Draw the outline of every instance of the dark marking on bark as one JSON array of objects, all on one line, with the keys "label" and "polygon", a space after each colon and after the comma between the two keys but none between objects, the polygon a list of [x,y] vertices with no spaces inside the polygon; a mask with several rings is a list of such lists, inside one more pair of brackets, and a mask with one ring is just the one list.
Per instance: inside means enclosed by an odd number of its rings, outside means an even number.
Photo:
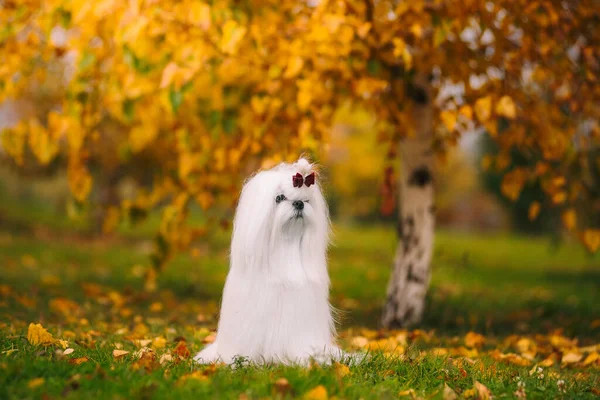
[{"label": "dark marking on bark", "polygon": [[409,179],[409,184],[414,186],[423,187],[431,183],[432,181],[432,176],[427,166],[422,166],[415,169],[412,173]]},{"label": "dark marking on bark", "polygon": [[420,105],[426,105],[429,101],[429,97],[425,89],[412,83],[408,83],[406,86],[406,95],[416,103]]},{"label": "dark marking on bark", "polygon": [[436,209],[437,209],[435,205],[431,205],[429,208],[429,210],[428,210],[430,214],[434,214],[436,213]]},{"label": "dark marking on bark", "polygon": [[400,236],[403,246],[403,250],[405,254],[409,251],[410,247],[414,240],[414,231],[415,221],[413,216],[409,215],[404,218],[401,228]]},{"label": "dark marking on bark", "polygon": [[414,307],[410,306],[409,306],[403,315],[401,319],[402,320],[404,325],[406,325],[409,320],[413,317],[415,311]]},{"label": "dark marking on bark", "polygon": [[422,277],[417,275],[414,270],[414,266],[413,264],[409,264],[407,279],[410,282],[415,282],[420,284],[424,284],[426,282],[425,281]]},{"label": "dark marking on bark", "polygon": [[392,309],[392,315],[396,315],[398,308],[398,304],[394,296],[397,293],[393,292],[395,293],[389,295],[387,299],[387,307]]}]

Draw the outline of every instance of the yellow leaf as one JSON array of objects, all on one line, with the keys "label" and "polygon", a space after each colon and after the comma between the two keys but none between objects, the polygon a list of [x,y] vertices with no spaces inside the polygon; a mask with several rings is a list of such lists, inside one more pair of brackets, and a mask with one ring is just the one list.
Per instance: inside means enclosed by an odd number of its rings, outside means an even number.
[{"label": "yellow leaf", "polygon": [[511,97],[507,96],[503,96],[498,102],[495,108],[496,113],[501,116],[503,116],[509,119],[514,119],[516,116],[516,107]]},{"label": "yellow leaf", "polygon": [[525,183],[526,178],[526,174],[524,170],[516,168],[505,175],[502,182],[501,189],[502,193],[507,197],[513,201],[516,201],[519,197],[522,189]]},{"label": "yellow leaf", "polygon": [[569,230],[573,230],[576,226],[577,218],[576,213],[574,209],[567,209],[569,210],[565,210],[562,214],[562,221],[564,226]]},{"label": "yellow leaf", "polygon": [[328,398],[328,394],[326,389],[323,385],[319,385],[304,394],[303,399],[308,400],[327,400]]},{"label": "yellow leaf", "polygon": [[115,349],[112,354],[114,355],[112,356],[116,359],[120,358],[130,353],[131,352],[123,350]]},{"label": "yellow leaf", "polygon": [[583,358],[583,354],[579,353],[572,352],[568,352],[564,354],[563,355],[561,361],[564,364],[570,364],[579,362]]},{"label": "yellow leaf", "polygon": [[550,366],[554,365],[554,359],[551,357],[547,357],[547,358],[543,360],[543,361],[539,363],[539,366],[544,367],[552,367]]},{"label": "yellow leaf", "polygon": [[489,389],[484,385],[477,381],[476,381],[474,386],[479,396],[477,397],[481,400],[488,400],[492,398],[492,395]]},{"label": "yellow leaf", "polygon": [[146,123],[148,124],[137,125],[132,128],[129,135],[129,143],[131,147],[131,150],[135,153],[139,152],[149,145],[156,138],[158,134],[158,130],[156,126]]},{"label": "yellow leaf", "polygon": [[91,190],[92,186],[92,178],[84,167],[78,166],[73,166],[68,169],[68,181],[70,189],[76,199],[80,202],[84,202],[89,194]]},{"label": "yellow leaf", "polygon": [[29,389],[34,389],[44,384],[45,383],[45,379],[40,377],[41,378],[35,378],[30,380],[27,385]]},{"label": "yellow leaf", "polygon": [[587,249],[592,253],[596,252],[600,246],[600,230],[596,229],[586,229],[583,234],[583,241]]},{"label": "yellow leaf", "polygon": [[405,42],[400,38],[393,38],[393,45],[394,47],[393,52],[393,56],[397,58],[402,57],[406,69],[410,69],[412,65],[412,55],[409,50]]},{"label": "yellow leaf", "polygon": [[459,111],[459,115],[461,115],[465,117],[466,119],[471,120],[472,120],[473,115],[473,111],[471,107],[468,105],[464,105],[460,107]]},{"label": "yellow leaf", "polygon": [[404,397],[409,396],[414,398],[415,396],[416,398],[416,393],[414,389],[408,389],[406,390],[400,391],[398,394],[399,397]]},{"label": "yellow leaf", "polygon": [[243,39],[245,35],[247,30],[245,26],[240,26],[236,21],[232,20],[228,20],[224,25],[222,30],[223,32],[220,45],[221,50],[225,53],[232,54],[236,53],[240,45],[241,40]]},{"label": "yellow leaf", "polygon": [[415,23],[411,26],[410,30],[413,35],[418,39],[422,37],[423,31],[423,29],[421,25],[417,23]]},{"label": "yellow leaf", "polygon": [[161,81],[159,86],[161,89],[165,88],[169,86],[173,80],[174,77],[178,70],[178,65],[174,62],[169,62],[165,67],[162,73]]},{"label": "yellow leaf", "polygon": [[350,369],[346,365],[339,363],[335,362],[334,367],[335,373],[338,378],[342,378],[345,376],[350,374],[351,373]]},{"label": "yellow leaf", "polygon": [[15,161],[20,166],[23,162],[23,158],[26,140],[26,132],[23,123],[19,123],[14,129],[6,129],[1,132],[2,138],[2,147]]},{"label": "yellow leaf", "polygon": [[152,348],[157,349],[161,349],[165,347],[167,343],[167,340],[163,337],[157,337],[153,339],[152,344]]},{"label": "yellow leaf", "polygon": [[200,27],[204,30],[208,30],[211,25],[211,10],[209,5],[205,3],[199,2],[193,2],[189,5],[190,11],[189,16],[190,22]]},{"label": "yellow leaf", "polygon": [[184,375],[180,377],[177,383],[182,384],[188,381],[193,380],[202,382],[206,382],[209,380],[208,376],[203,373],[203,371],[196,371],[191,373]]},{"label": "yellow leaf", "polygon": [[535,220],[538,216],[540,212],[541,208],[540,203],[537,201],[533,201],[535,202],[532,202],[529,208],[528,215],[529,220],[531,221]]},{"label": "yellow leaf", "polygon": [[468,347],[481,347],[485,342],[485,337],[480,334],[473,332],[468,332],[465,336],[465,345]]},{"label": "yellow leaf", "polygon": [[475,113],[479,121],[482,123],[486,122],[490,118],[491,114],[492,99],[491,96],[484,96],[486,97],[479,98],[476,102],[474,107],[475,109]]},{"label": "yellow leaf", "polygon": [[586,366],[596,361],[600,358],[600,355],[596,352],[592,352],[587,356],[583,362],[583,365]]},{"label": "yellow leaf", "polygon": [[50,137],[49,132],[35,119],[29,120],[29,145],[33,153],[42,165],[47,165],[55,156],[58,152],[59,149],[57,141]]},{"label": "yellow leaf", "polygon": [[300,57],[293,57],[289,62],[287,66],[286,70],[283,76],[284,78],[288,79],[296,77],[300,72],[301,71],[304,64],[304,60]]},{"label": "yellow leaf", "polygon": [[441,119],[445,126],[448,131],[451,132],[453,131],[456,125],[457,119],[457,114],[455,110],[443,110],[440,115]]},{"label": "yellow leaf", "polygon": [[554,204],[562,204],[566,201],[567,197],[567,196],[566,192],[562,191],[556,193],[552,196],[552,200]]},{"label": "yellow leaf", "polygon": [[312,95],[306,90],[302,90],[298,92],[297,99],[297,103],[300,110],[304,111],[308,109],[312,101]]},{"label": "yellow leaf", "polygon": [[30,344],[35,345],[42,345],[46,346],[54,344],[56,341],[48,331],[40,324],[36,324],[30,323],[27,334],[27,338]]},{"label": "yellow leaf", "polygon": [[351,342],[352,346],[359,348],[363,348],[367,346],[369,343],[368,339],[364,337],[360,336],[357,336],[353,338]]},{"label": "yellow leaf", "polygon": [[356,32],[359,37],[363,39],[366,37],[372,26],[371,23],[367,22],[358,27]]}]

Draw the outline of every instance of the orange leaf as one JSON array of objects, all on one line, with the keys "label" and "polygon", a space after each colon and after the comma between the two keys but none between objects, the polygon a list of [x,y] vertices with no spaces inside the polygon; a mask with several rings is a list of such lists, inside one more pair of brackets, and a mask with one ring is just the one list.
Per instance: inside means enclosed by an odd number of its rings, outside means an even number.
[{"label": "orange leaf", "polygon": [[308,400],[327,400],[328,398],[328,394],[326,389],[323,385],[319,385],[304,394],[303,399]]},{"label": "orange leaf", "polygon": [[440,117],[446,128],[449,132],[452,132],[456,126],[457,119],[457,115],[456,111],[452,110],[443,110],[440,115]]},{"label": "orange leaf", "polygon": [[73,358],[69,360],[69,363],[75,365],[79,365],[83,363],[87,362],[90,360],[86,357],[82,357],[78,358]]},{"label": "orange leaf", "polygon": [[537,201],[533,201],[535,202],[532,202],[529,208],[528,215],[529,220],[531,221],[535,220],[538,216],[540,212],[541,208],[540,203]]},{"label": "orange leaf", "polygon": [[503,116],[509,119],[514,119],[516,116],[516,107],[511,97],[507,96],[503,96],[496,105],[495,110],[498,115]]},{"label": "orange leaf", "polygon": [[574,209],[567,209],[569,210],[565,210],[562,214],[562,221],[564,226],[569,230],[573,230],[576,226],[577,218],[576,213]]},{"label": "orange leaf", "polygon": [[180,341],[176,346],[173,352],[176,356],[177,355],[182,358],[185,359],[189,358],[191,353],[186,344],[186,342],[182,341]]},{"label": "orange leaf", "polygon": [[600,246],[600,230],[596,229],[586,229],[583,234],[583,241],[587,249],[592,253],[596,252]]},{"label": "orange leaf", "polygon": [[491,96],[486,96],[477,100],[474,107],[475,109],[475,113],[479,121],[483,123],[487,121],[490,118],[491,114],[492,100]]}]

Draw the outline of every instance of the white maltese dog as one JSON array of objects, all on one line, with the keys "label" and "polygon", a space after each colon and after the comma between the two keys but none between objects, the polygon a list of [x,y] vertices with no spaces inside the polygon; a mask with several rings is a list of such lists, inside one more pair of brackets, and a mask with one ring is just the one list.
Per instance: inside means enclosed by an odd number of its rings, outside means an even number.
[{"label": "white maltese dog", "polygon": [[283,163],[270,170],[259,172],[247,181],[242,190],[234,221],[230,259],[230,269],[225,283],[216,340],[196,355],[195,360],[201,363],[221,362],[232,364],[238,356],[257,363],[307,364],[311,358],[320,361],[339,359],[343,354],[335,344],[335,329],[328,297],[329,283],[326,255],[330,229],[327,205],[319,187],[312,164],[302,158],[293,164]]}]

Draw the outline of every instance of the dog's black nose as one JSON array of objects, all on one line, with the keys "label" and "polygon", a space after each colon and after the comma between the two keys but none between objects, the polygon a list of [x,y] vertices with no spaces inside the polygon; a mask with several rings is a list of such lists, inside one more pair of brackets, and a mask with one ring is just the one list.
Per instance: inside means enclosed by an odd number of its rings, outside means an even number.
[{"label": "dog's black nose", "polygon": [[296,210],[302,210],[304,207],[304,202],[302,201],[297,200],[293,202],[293,205]]}]

